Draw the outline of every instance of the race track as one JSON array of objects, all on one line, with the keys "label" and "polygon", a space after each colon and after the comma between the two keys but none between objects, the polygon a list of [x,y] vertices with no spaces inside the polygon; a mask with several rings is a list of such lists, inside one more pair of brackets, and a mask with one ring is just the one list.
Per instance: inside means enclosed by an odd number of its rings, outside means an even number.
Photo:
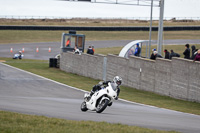
[{"label": "race track", "polygon": [[103,113],[99,114],[91,111],[83,112],[80,110],[80,106],[83,100],[84,91],[46,79],[19,69],[14,68],[10,66],[0,63],[0,110],[5,110],[22,113],[29,114],[42,115],[50,117],[62,118],[72,120],[85,120],[100,121],[104,121],[112,123],[119,123],[150,128],[154,129],[167,130],[174,130],[187,133],[199,133],[200,129],[199,122],[200,124],[200,116],[191,114],[183,113],[175,111],[139,104],[125,101],[121,100],[114,102],[112,106],[107,108]]},{"label": "race track", "polygon": [[[24,53],[24,58],[29,59],[50,60],[48,59],[51,58],[52,58],[61,52],[60,51],[61,43],[59,42],[43,42],[39,43],[22,43],[18,44],[16,43],[10,44],[0,44],[0,57],[8,57],[12,58],[14,54],[19,52],[20,51],[24,48],[25,52]],[[85,44],[85,51],[87,50],[88,46],[92,45],[96,48],[116,47],[120,47],[124,46],[134,40],[109,40],[105,41],[101,40],[103,41],[86,41]],[[179,45],[183,45],[187,43],[191,44],[200,44],[200,39],[192,40],[185,40],[181,39],[183,40],[164,40],[163,43],[165,45],[174,44]],[[152,42],[152,46],[153,45],[157,44],[157,41],[153,40]],[[10,50],[12,47],[13,51],[11,54]],[[38,52],[36,52],[36,48],[38,48]],[[51,48],[51,52],[49,52],[49,48]]]}]

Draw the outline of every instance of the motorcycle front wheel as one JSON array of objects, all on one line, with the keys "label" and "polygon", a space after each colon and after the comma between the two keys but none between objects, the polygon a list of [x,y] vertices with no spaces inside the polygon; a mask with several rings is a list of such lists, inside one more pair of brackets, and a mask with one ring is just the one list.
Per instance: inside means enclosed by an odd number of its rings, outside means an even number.
[{"label": "motorcycle front wheel", "polygon": [[81,110],[84,112],[88,110],[86,104],[86,102],[83,102],[81,105]]},{"label": "motorcycle front wheel", "polygon": [[109,100],[108,99],[104,99],[102,102],[97,105],[96,112],[99,113],[103,112],[107,106],[109,102]]}]

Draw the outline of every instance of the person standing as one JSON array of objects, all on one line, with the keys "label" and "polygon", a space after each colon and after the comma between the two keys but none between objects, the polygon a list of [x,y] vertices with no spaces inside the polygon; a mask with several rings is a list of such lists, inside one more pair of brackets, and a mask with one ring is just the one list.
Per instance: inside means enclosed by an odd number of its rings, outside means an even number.
[{"label": "person standing", "polygon": [[139,42],[138,44],[137,42],[135,51],[134,55],[136,56],[140,56],[141,48],[139,46]]},{"label": "person standing", "polygon": [[179,57],[181,56],[177,53],[176,53],[172,50],[171,49],[170,59],[172,59],[172,57]]},{"label": "person standing", "polygon": [[150,59],[155,60],[156,57],[154,55],[154,51],[156,51],[156,49],[152,49],[152,53]]},{"label": "person standing", "polygon": [[17,58],[22,59],[22,51],[19,51],[19,57]]},{"label": "person standing", "polygon": [[165,59],[170,59],[170,54],[166,48],[164,51],[165,55]]},{"label": "person standing", "polygon": [[93,55],[95,52],[94,45],[93,47],[92,45]]},{"label": "person standing", "polygon": [[191,45],[192,53],[192,54],[191,58],[193,61],[197,53],[198,49],[195,49],[197,48],[193,45],[192,47]]},{"label": "person standing", "polygon": [[186,44],[185,47],[185,51],[183,53],[185,59],[190,59],[190,51],[189,44]]},{"label": "person standing", "polygon": [[195,55],[194,61],[200,61],[200,48],[197,52],[196,57]]},{"label": "person standing", "polygon": [[156,58],[163,58],[160,54],[159,55],[157,51],[155,51],[153,52],[155,59],[152,60],[156,60]]},{"label": "person standing", "polygon": [[68,38],[66,42],[66,47],[70,47],[71,43],[70,45],[70,38]]}]

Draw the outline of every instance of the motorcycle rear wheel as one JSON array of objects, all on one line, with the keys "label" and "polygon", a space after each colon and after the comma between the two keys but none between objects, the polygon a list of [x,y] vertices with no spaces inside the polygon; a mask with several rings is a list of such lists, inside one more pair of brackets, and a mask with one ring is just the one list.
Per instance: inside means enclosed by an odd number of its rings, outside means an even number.
[{"label": "motorcycle rear wheel", "polygon": [[97,105],[96,112],[99,113],[103,112],[107,106],[109,102],[109,100],[108,99],[104,99],[102,102]]},{"label": "motorcycle rear wheel", "polygon": [[81,110],[84,112],[88,110],[86,104],[85,100],[81,105]]}]

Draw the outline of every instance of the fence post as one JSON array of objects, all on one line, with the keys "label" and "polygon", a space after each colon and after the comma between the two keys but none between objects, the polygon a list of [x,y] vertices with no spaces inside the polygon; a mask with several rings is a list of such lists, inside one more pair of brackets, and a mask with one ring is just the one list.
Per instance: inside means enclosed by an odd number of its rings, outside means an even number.
[{"label": "fence post", "polygon": [[107,64],[107,57],[104,57],[103,66],[103,77],[102,77],[104,82],[105,80],[106,82],[106,78],[107,72],[106,74]]}]

